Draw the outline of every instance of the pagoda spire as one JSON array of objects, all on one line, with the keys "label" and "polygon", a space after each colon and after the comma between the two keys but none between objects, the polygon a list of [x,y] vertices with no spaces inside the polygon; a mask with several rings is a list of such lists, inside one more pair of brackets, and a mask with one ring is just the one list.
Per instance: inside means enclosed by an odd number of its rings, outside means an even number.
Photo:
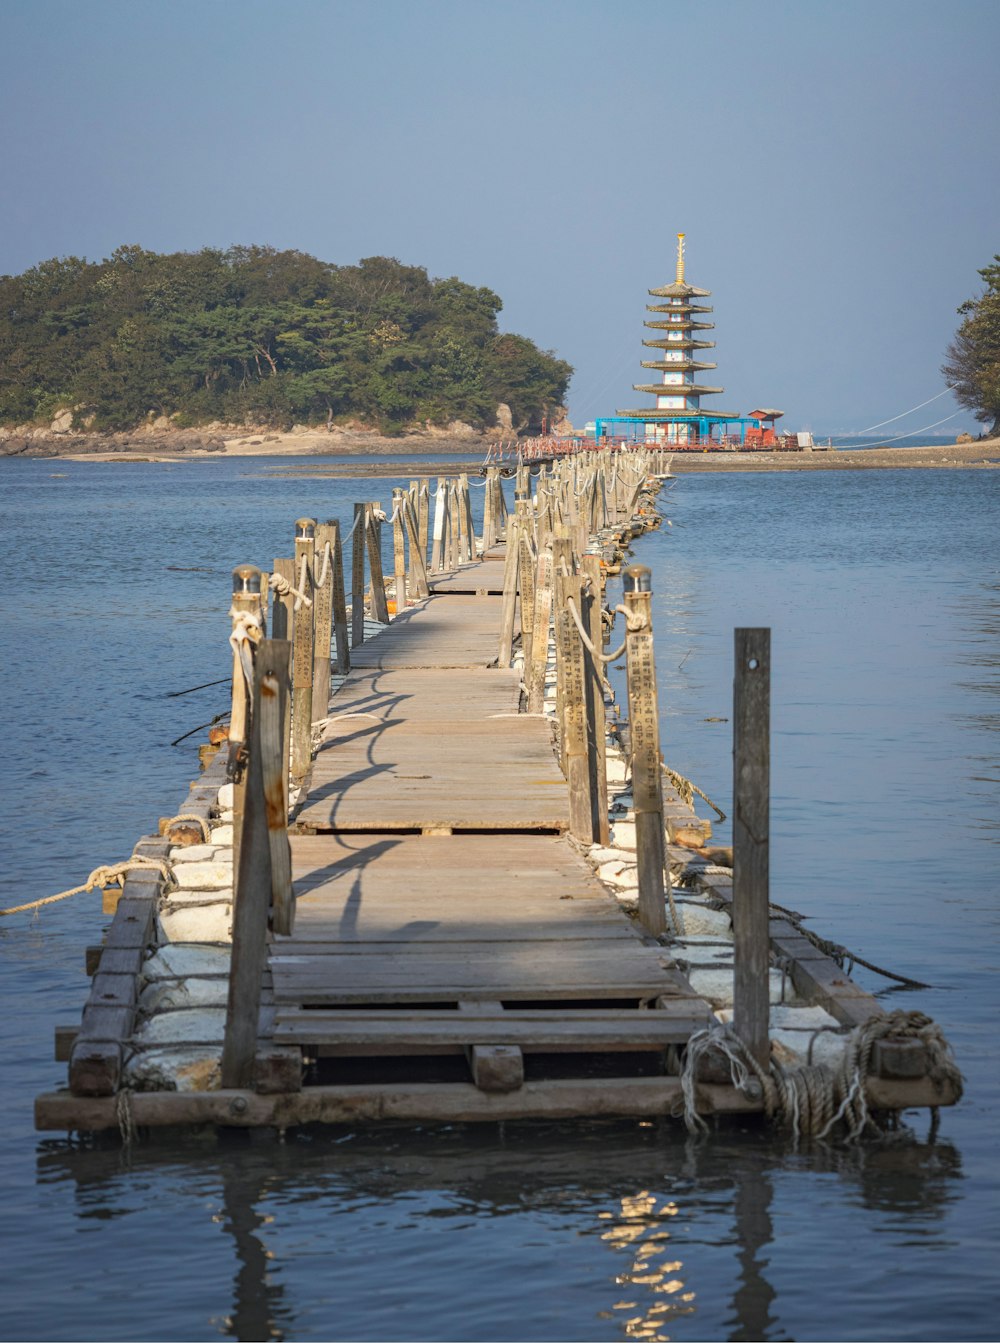
[{"label": "pagoda spire", "polygon": [[702,398],[721,394],[725,388],[699,382],[696,374],[716,368],[714,363],[699,361],[698,352],[714,348],[714,341],[703,339],[703,334],[712,331],[714,323],[703,319],[713,308],[697,301],[709,297],[710,291],[688,284],[685,277],[685,233],[678,232],[674,282],[649,290],[650,297],[664,301],[646,305],[651,317],[644,322],[652,337],[642,343],[659,351],[660,358],[642,361],[642,367],[654,370],[661,376],[659,382],[634,384],[634,390],[655,396],[655,404],[645,409],[618,410],[619,417],[645,422],[647,433],[682,445],[711,435],[711,424],[740,418],[731,412],[702,409]]}]

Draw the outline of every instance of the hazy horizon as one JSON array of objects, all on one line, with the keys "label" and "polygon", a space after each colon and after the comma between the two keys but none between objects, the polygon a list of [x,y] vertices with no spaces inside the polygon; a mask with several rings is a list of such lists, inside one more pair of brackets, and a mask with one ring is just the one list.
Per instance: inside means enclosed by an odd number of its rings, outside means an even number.
[{"label": "hazy horizon", "polygon": [[982,428],[945,391],[940,366],[962,302],[982,290],[977,272],[1000,250],[996,57],[1000,10],[993,0],[960,0],[945,10],[924,0],[847,0],[835,6],[709,0],[649,7],[634,0],[419,0],[300,0],[277,11],[260,0],[131,4],[124,0],[40,0],[30,6],[5,0],[0,16],[10,66],[1,96],[9,132],[0,151],[6,194],[0,272],[17,273],[53,256],[105,257],[124,242],[166,252],[251,242],[299,249],[340,265],[379,253],[496,290],[505,304],[500,321],[575,365],[568,406],[575,424],[649,401],[630,385],[656,376],[640,368],[647,289],[673,277],[676,232],[687,233],[687,279],[713,292],[718,395],[705,407],[744,412],[757,405],[782,407],[787,428],[855,434],[929,401],[884,431],[941,433]]}]

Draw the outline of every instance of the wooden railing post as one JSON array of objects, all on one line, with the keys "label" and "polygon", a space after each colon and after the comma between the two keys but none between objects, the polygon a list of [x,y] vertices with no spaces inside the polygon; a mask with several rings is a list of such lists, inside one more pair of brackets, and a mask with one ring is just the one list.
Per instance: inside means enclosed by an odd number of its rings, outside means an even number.
[{"label": "wooden railing post", "polygon": [[501,624],[498,659],[500,667],[507,668],[511,663],[518,582],[519,556],[519,535],[516,523],[512,522],[508,529],[506,548],[501,616]]},{"label": "wooden railing post", "polygon": [[[315,643],[312,605],[298,597],[293,609],[292,744],[291,772],[296,781],[304,778],[310,764],[313,711],[312,699]],[[313,598],[313,569],[315,538],[315,519],[299,518],[295,525],[295,587],[307,598]]]},{"label": "wooden railing post", "polygon": [[367,504],[355,502],[352,538],[351,633],[351,647],[357,647],[364,642],[365,550],[367,526]]},{"label": "wooden railing post", "polygon": [[767,1068],[769,1060],[769,814],[770,766],[770,628],[739,628],[735,630],[733,789],[733,919],[735,972],[734,995],[734,1027],[746,1047],[760,1065]]},{"label": "wooden railing post", "polygon": [[535,607],[532,625],[532,651],[530,667],[526,664],[526,683],[528,687],[528,711],[537,714],[544,710],[545,677],[548,654],[549,631],[552,609],[553,559],[551,549],[544,548],[539,550],[536,569],[535,598]]},{"label": "wooden railing post", "polygon": [[350,669],[350,641],[348,635],[348,626],[342,541],[339,519],[328,519],[326,526],[331,529],[332,569],[332,604],[333,624],[336,647],[336,663],[338,674],[346,674]]},{"label": "wooden railing post", "polygon": [[419,549],[424,565],[425,577],[428,561],[429,519],[429,486],[426,480],[420,484],[417,500],[417,517],[419,544]]},{"label": "wooden railing post", "polygon": [[[250,699],[238,647],[234,647],[232,662],[232,685],[231,712],[228,736],[227,776],[234,785],[234,874],[237,870],[240,830],[245,792],[245,773],[247,758]],[[261,601],[261,572],[254,566],[247,564],[239,566],[232,571],[232,594],[230,614],[234,631],[246,616],[257,616],[261,623],[259,627],[263,633]]]},{"label": "wooden railing post", "polygon": [[429,586],[427,576],[425,552],[420,543],[417,518],[410,500],[404,496],[403,503],[403,516],[410,548],[410,569],[414,594],[418,598],[426,598],[429,594]]},{"label": "wooden railing post", "polygon": [[588,757],[585,672],[582,642],[568,604],[574,603],[578,616],[582,606],[583,580],[580,576],[557,573],[555,581],[555,621],[557,662],[561,694],[560,733],[562,761],[569,792],[570,828],[572,835],[583,843],[593,842],[591,781]]},{"label": "wooden railing post", "polygon": [[402,500],[404,492],[397,488],[393,490],[392,518],[393,554],[396,613],[397,617],[404,613],[407,605],[407,580]]},{"label": "wooden railing post", "polygon": [[382,624],[388,624],[388,613],[381,553],[381,525],[375,514],[382,511],[377,501],[367,506],[365,532],[368,551],[372,618]]},{"label": "wooden railing post", "polygon": [[637,565],[626,570],[624,577],[624,602],[628,612],[626,619],[626,649],[630,736],[639,887],[638,910],[639,921],[650,934],[657,936],[666,932],[664,873],[664,828],[657,696],[651,616],[651,578],[649,567]]},{"label": "wooden railing post", "polygon": [[[331,676],[331,646],[333,623],[333,587],[334,547],[337,537],[337,529],[328,523],[317,525],[315,529],[315,565],[313,601],[314,644],[312,718],[314,722],[326,717],[329,707]],[[324,581],[319,583],[321,573]]]},{"label": "wooden railing post", "polygon": [[[608,796],[606,766],[606,726],[603,663],[585,647],[584,652],[587,693],[588,757],[590,767],[593,841],[605,845],[609,843]],[[589,583],[584,594],[581,620],[595,649],[601,651],[603,636],[600,560],[598,554],[586,553],[581,558],[581,571]]]},{"label": "wooden railing post", "polygon": [[[246,777],[245,809],[242,816],[240,853],[233,913],[233,935],[221,1079],[224,1089],[252,1087],[269,914],[275,877],[287,886],[286,905],[290,903],[290,864],[287,851],[284,769],[275,777],[276,745],[280,750],[280,687],[287,674],[289,651],[286,642],[265,640],[258,647],[255,658],[253,706]],[[270,801],[265,791],[262,698],[273,700],[273,711],[268,713],[268,781],[273,791]],[[270,841],[270,810],[274,812],[275,845]]]}]

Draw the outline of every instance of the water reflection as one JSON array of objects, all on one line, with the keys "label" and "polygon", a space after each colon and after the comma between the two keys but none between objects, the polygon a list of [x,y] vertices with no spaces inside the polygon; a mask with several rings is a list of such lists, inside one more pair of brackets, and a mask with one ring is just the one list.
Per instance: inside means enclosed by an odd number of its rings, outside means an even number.
[{"label": "water reflection", "polygon": [[[245,1135],[238,1145],[212,1138],[145,1137],[127,1158],[111,1146],[43,1143],[36,1162],[38,1183],[72,1182],[79,1220],[122,1218],[153,1196],[169,1223],[173,1191],[199,1189],[203,1214],[229,1238],[212,1265],[215,1308],[201,1316],[201,1327],[238,1339],[305,1337],[537,1337],[532,1322],[558,1310],[561,1328],[578,1338],[786,1338],[772,1267],[783,1224],[835,1177],[844,1189],[829,1235],[849,1238],[852,1206],[872,1210],[890,1239],[884,1247],[889,1259],[901,1239],[940,1237],[945,1211],[958,1195],[961,1161],[952,1145],[903,1139],[850,1152],[817,1147],[793,1151],[763,1134],[721,1131],[700,1145],[677,1134],[672,1126],[621,1124],[585,1126],[514,1125],[425,1131],[392,1127],[366,1132],[302,1130],[280,1143],[267,1133]],[[479,1257],[466,1232],[486,1226],[491,1251]],[[795,1207],[775,1193],[794,1175]],[[173,1208],[179,1226],[189,1224],[191,1209]],[[559,1254],[567,1239],[592,1250]],[[511,1301],[523,1279],[524,1299]]]}]

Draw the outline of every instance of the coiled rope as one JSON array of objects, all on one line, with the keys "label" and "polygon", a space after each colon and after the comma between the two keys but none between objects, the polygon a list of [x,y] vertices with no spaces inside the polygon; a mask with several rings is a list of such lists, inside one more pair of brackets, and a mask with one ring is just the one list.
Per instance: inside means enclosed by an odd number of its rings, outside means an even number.
[{"label": "coiled rope", "polygon": [[681,1078],[685,1125],[690,1133],[704,1133],[709,1127],[697,1112],[696,1092],[699,1064],[710,1053],[720,1054],[729,1062],[732,1085],[744,1094],[752,1094],[754,1080],[758,1084],[766,1117],[789,1127],[795,1137],[828,1138],[840,1124],[844,1127],[843,1141],[853,1144],[868,1132],[881,1136],[886,1131],[869,1109],[865,1086],[876,1041],[887,1038],[916,1039],[926,1047],[930,1063],[928,1076],[936,1089],[943,1092],[947,1085],[960,1099],[964,1082],[942,1029],[922,1012],[897,1010],[883,1017],[874,1018],[851,1031],[842,1059],[836,1068],[809,1063],[786,1069],[772,1057],[768,1070],[759,1066],[731,1025],[719,1023],[693,1035],[688,1042]]},{"label": "coiled rope", "polygon": [[92,872],[85,883],[54,895],[13,907],[0,910],[0,916],[16,914],[48,905],[97,888],[103,888],[116,883],[123,889],[128,872],[143,871],[157,871],[166,885],[171,886],[175,884],[172,867],[167,861],[140,856],[135,857],[117,864],[100,866]]}]

